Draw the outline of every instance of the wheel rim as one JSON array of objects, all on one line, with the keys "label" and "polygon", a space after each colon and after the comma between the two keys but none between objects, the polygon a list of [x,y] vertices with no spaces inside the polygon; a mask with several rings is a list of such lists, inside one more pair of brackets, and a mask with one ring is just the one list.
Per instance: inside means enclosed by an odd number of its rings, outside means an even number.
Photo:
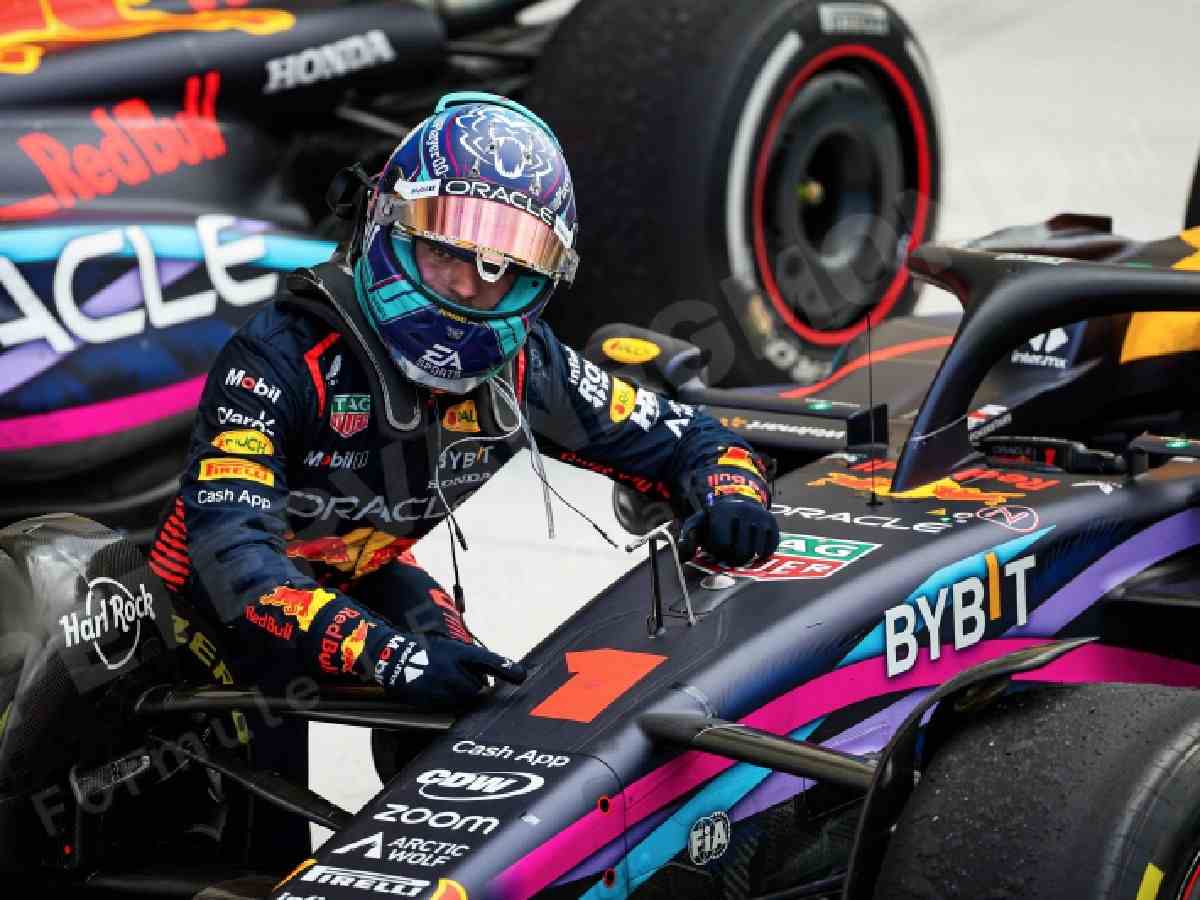
[{"label": "wheel rim", "polygon": [[[856,221],[868,216],[881,215],[879,162],[873,157],[867,144],[856,135],[838,132],[824,139],[813,154],[807,165],[807,178],[797,186],[796,195],[803,206],[799,214],[801,229],[810,247],[832,266],[844,267],[860,250],[868,230]],[[851,228],[837,228],[838,223],[852,222]]]},{"label": "wheel rim", "polygon": [[895,272],[900,211],[887,208],[889,199],[901,193],[903,181],[903,149],[888,103],[861,78],[848,72],[832,71],[819,74],[799,91],[788,108],[775,146],[770,149],[763,227],[767,251],[783,299],[795,317],[820,330],[848,326],[871,306],[874,297],[869,285]]},{"label": "wheel rim", "polygon": [[[789,260],[783,260],[785,268],[778,269],[779,261],[772,256],[767,224],[769,214],[776,215],[769,208],[768,194],[772,184],[778,184],[779,167],[775,166],[777,142],[798,94],[817,76],[836,61],[866,62],[896,89],[916,145],[916,198],[912,214],[911,230],[903,250],[907,253],[925,240],[931,212],[932,156],[929,128],[913,87],[905,75],[891,60],[872,48],[860,45],[844,45],[819,53],[798,72],[777,101],[759,146],[754,173],[751,217],[754,255],[760,281],[767,297],[783,322],[803,339],[820,346],[836,346],[851,340],[865,329],[869,316],[861,315],[856,322],[829,330],[814,327],[800,315],[785,295],[775,275],[776,270],[786,273]],[[899,267],[869,314],[870,323],[876,324],[889,314],[907,286],[909,274],[905,265]],[[853,228],[828,245],[828,228],[823,239],[827,255],[836,259],[839,242],[844,249],[854,245]],[[841,199],[861,203],[864,209],[871,208],[868,177],[860,190],[841,194]],[[808,233],[822,239],[819,217],[808,217]],[[829,158],[838,147],[836,141],[822,149],[822,157]],[[818,161],[812,168],[818,172],[829,169],[829,164]],[[775,229],[786,222],[786,215],[771,222]],[[841,181],[842,189],[852,185],[853,181]],[[826,190],[819,178],[813,178],[822,190]],[[795,226],[797,231],[804,219],[800,216]],[[875,201],[876,207],[884,201],[882,197]]]}]

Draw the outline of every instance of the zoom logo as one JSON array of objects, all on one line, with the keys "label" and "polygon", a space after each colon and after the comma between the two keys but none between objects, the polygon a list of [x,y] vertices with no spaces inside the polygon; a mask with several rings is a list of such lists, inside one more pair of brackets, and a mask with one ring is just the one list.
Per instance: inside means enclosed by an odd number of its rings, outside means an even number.
[{"label": "zoom logo", "polygon": [[544,784],[544,779],[537,775],[521,772],[454,772],[442,769],[434,769],[423,773],[415,780],[423,786],[419,789],[420,795],[428,799],[455,802],[504,799],[538,791]]}]

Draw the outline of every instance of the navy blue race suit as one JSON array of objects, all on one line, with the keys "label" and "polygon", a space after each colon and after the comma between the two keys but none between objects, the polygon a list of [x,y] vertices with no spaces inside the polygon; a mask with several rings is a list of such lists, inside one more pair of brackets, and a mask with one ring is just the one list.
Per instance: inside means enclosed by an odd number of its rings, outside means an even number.
[{"label": "navy blue race suit", "polygon": [[[151,565],[167,586],[236,631],[235,650],[243,650],[238,680],[261,679],[267,668],[331,679],[378,680],[390,659],[420,652],[398,631],[471,641],[454,601],[414,560],[409,549],[448,513],[434,479],[451,507],[475,491],[525,443],[502,392],[511,384],[544,453],[677,502],[690,475],[707,471],[710,490],[735,492],[770,506],[758,463],[741,440],[704,413],[613,377],[559,342],[545,323],[539,322],[507,373],[464,396],[435,393],[389,374],[395,392],[411,392],[410,414],[391,414],[392,433],[383,436],[379,379],[352,346],[362,336],[281,298],[248,321],[228,342],[213,365],[201,398],[178,498],[160,527],[150,553]],[[326,263],[305,285],[351,305],[353,288],[346,271]]]}]

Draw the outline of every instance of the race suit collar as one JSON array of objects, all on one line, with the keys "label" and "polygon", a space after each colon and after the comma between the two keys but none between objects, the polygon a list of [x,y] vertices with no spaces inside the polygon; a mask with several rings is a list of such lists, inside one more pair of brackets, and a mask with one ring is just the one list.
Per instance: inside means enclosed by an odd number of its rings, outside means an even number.
[{"label": "race suit collar", "polygon": [[[385,414],[375,417],[376,425],[385,438],[400,439],[411,436],[422,425],[425,390],[403,376],[393,363],[384,345],[367,321],[357,300],[351,271],[327,261],[311,268],[297,269],[288,275],[286,283],[290,293],[277,301],[281,305],[294,307],[321,320],[346,338],[348,347],[370,380],[373,404]],[[497,395],[494,385],[489,380],[465,396],[474,399],[485,421],[490,419],[503,432],[515,427],[514,414]],[[509,384],[515,383],[515,366],[511,360],[501,374]]]}]

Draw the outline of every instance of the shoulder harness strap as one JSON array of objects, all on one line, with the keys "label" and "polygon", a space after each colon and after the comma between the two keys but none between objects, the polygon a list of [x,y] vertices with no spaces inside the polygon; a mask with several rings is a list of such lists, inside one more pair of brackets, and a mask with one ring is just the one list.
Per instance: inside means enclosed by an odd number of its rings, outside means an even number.
[{"label": "shoulder harness strap", "polygon": [[286,284],[291,294],[277,301],[282,305],[298,309],[325,322],[344,336],[348,348],[368,375],[374,406],[384,414],[375,416],[377,428],[384,432],[384,437],[401,438],[408,436],[422,424],[422,411],[414,385],[402,377],[397,368],[391,364],[387,350],[367,321],[357,301],[352,278],[348,271],[327,261],[312,268],[297,269],[287,276]]}]

